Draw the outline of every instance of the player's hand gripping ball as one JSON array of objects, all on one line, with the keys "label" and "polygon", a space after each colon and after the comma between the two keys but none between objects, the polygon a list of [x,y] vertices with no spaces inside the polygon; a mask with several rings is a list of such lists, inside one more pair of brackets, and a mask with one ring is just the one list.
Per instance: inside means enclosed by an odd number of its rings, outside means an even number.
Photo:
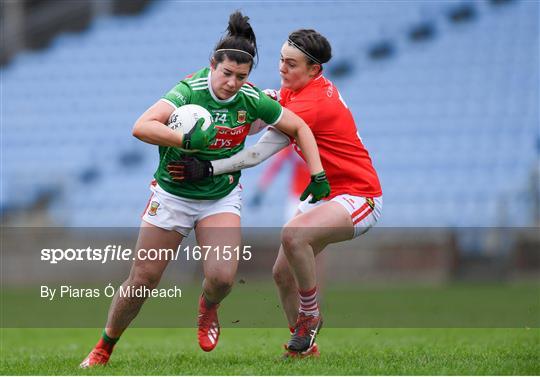
[{"label": "player's hand gripping ball", "polygon": [[183,134],[183,141],[182,145],[183,149],[194,151],[204,149],[213,143],[217,132],[212,122],[212,117],[208,110],[199,105],[189,104],[178,108],[170,115],[167,126],[177,132]]}]

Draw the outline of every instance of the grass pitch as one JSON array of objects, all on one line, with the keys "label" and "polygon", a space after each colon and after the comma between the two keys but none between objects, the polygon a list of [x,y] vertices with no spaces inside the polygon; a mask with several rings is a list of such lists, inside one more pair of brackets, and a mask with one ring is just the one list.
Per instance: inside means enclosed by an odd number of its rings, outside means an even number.
[{"label": "grass pitch", "polygon": [[217,348],[212,353],[205,353],[198,348],[195,329],[129,329],[119,342],[108,366],[84,370],[78,369],[78,365],[96,342],[100,334],[100,329],[1,329],[1,373],[11,375],[238,375],[464,375],[540,375],[540,329],[335,329],[323,328],[318,340],[322,356],[318,359],[281,360],[282,345],[288,338],[288,329],[236,329],[224,328]]},{"label": "grass pitch", "polygon": [[[322,356],[318,359],[282,360],[283,346],[289,336],[273,285],[249,283],[237,285],[220,310],[220,320],[224,326],[218,347],[211,354],[199,350],[196,335],[196,305],[201,286],[185,287],[185,296],[180,300],[149,300],[134,323],[119,342],[108,366],[83,371],[77,367],[97,341],[101,333],[99,328],[74,328],[81,325],[96,327],[104,322],[110,299],[43,301],[36,293],[40,290],[3,289],[0,299],[1,307],[0,373],[11,375],[427,375],[540,375],[540,307],[538,283],[516,285],[510,284],[455,284],[438,287],[395,286],[381,287],[327,287],[324,294],[323,309],[326,325],[317,339]],[[250,322],[253,318],[260,319],[260,323]]]}]

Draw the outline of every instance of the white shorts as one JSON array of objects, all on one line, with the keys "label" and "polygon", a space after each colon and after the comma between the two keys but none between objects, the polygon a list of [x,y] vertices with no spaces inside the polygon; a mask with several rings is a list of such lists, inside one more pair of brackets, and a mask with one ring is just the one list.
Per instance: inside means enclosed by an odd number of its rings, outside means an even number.
[{"label": "white shorts", "polygon": [[233,213],[241,216],[242,201],[241,196],[242,189],[240,185],[236,186],[231,193],[221,199],[213,200],[203,200],[183,198],[169,193],[162,189],[157,183],[153,182],[150,188],[152,193],[142,217],[144,221],[160,228],[168,230],[173,230],[187,237],[192,229],[196,226],[197,222],[211,215],[219,213]]},{"label": "white shorts", "polygon": [[[363,234],[376,224],[382,213],[383,200],[382,196],[371,198],[343,194],[335,197],[330,200],[341,204],[347,211],[351,217],[354,228],[354,232],[353,239]],[[304,213],[323,204],[329,202],[321,200],[315,203],[309,203],[310,197],[298,205],[298,210]]]}]

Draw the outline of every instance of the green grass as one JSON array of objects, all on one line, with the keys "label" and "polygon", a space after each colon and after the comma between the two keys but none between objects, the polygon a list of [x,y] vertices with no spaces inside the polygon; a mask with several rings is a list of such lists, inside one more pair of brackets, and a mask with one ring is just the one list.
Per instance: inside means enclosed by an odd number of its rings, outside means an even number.
[{"label": "green grass", "polygon": [[282,344],[289,338],[275,289],[271,284],[248,281],[237,285],[220,309],[220,319],[224,327],[218,348],[210,353],[205,353],[198,348],[194,326],[200,285],[186,285],[181,299],[150,299],[119,343],[108,367],[80,371],[78,365],[97,341],[102,330],[76,327],[98,327],[104,322],[110,298],[49,301],[39,298],[39,289],[3,287],[0,299],[1,374],[18,375],[352,375],[540,375],[540,306],[538,281],[527,284],[454,284],[435,286],[395,285],[382,286],[326,285],[322,305],[326,325],[318,339],[322,355],[320,359],[298,360],[281,360]]},{"label": "green grass", "polygon": [[129,329],[120,341],[108,366],[85,370],[76,368],[96,341],[100,333],[100,329],[1,329],[1,373],[11,375],[218,375],[426,375],[540,375],[540,329],[323,329],[318,339],[322,355],[320,359],[280,360],[281,346],[288,336],[286,329],[224,329],[218,346],[212,353],[204,353],[198,348],[195,329]]}]

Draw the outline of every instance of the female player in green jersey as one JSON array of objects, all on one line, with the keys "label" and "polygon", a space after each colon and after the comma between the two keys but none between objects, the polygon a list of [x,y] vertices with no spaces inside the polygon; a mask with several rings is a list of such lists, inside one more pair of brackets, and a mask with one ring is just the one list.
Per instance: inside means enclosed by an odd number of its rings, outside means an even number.
[{"label": "female player in green jersey", "polygon": [[[199,245],[210,246],[219,253],[225,245],[233,249],[241,244],[240,223],[241,198],[238,172],[214,176],[197,182],[175,182],[167,169],[168,164],[183,157],[186,152],[179,147],[198,149],[191,154],[202,160],[210,161],[231,156],[242,150],[252,122],[259,118],[295,139],[305,155],[311,174],[322,177],[317,183],[311,183],[307,189],[313,197],[319,199],[329,195],[330,188],[324,174],[314,137],[306,123],[293,113],[268,97],[257,88],[246,82],[257,54],[256,38],[247,17],[236,11],[230,16],[227,35],[219,41],[214,50],[209,68],[204,68],[183,80],[152,106],[136,121],[133,131],[134,136],[145,142],[159,146],[160,162],[151,186],[152,194],[142,219],[136,250],[163,249],[175,250],[194,227]],[[204,279],[203,290],[199,302],[198,333],[199,344],[204,351],[211,351],[217,345],[220,329],[217,314],[219,304],[231,290],[239,262],[233,257],[228,260],[211,255],[203,260]],[[113,299],[109,312],[107,324],[100,340],[80,366],[85,367],[107,363],[115,343],[139,311],[146,297],[123,297],[117,293]],[[212,114],[213,125],[203,132],[199,123],[185,141],[183,136],[164,125],[176,108],[186,104],[199,104]],[[152,261],[140,258],[134,261],[129,276],[122,287],[152,289],[157,286],[170,258]]]}]

